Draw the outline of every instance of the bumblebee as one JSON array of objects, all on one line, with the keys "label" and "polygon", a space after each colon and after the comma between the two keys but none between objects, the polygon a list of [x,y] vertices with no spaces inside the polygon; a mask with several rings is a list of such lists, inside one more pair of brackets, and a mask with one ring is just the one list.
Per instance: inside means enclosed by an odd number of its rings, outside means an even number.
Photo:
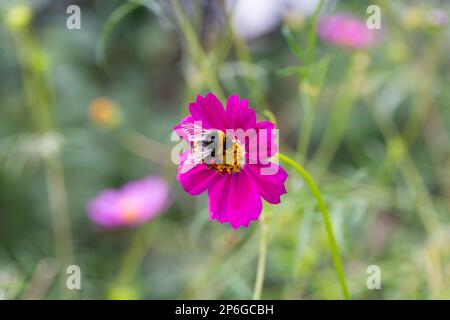
[{"label": "bumblebee", "polygon": [[200,163],[206,164],[209,168],[217,171],[222,174],[230,174],[238,172],[241,170],[244,158],[244,149],[240,142],[230,135],[226,135],[223,131],[214,129],[204,129],[191,123],[187,123],[182,126],[183,133],[188,137],[188,141],[192,142],[192,152],[189,153],[188,157],[184,162],[182,168],[183,173],[188,171],[196,165]]}]

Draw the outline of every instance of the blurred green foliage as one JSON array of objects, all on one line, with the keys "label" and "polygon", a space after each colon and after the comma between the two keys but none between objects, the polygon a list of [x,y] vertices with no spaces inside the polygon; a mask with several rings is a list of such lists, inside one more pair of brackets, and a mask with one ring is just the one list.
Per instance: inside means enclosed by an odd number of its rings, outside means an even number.
[{"label": "blurred green foliage", "polygon": [[[185,194],[175,179],[177,167],[169,160],[172,128],[187,112],[187,105],[196,95],[212,91],[221,97],[235,92],[248,99],[260,118],[275,115],[280,133],[281,150],[300,161],[310,171],[328,204],[351,296],[356,299],[450,299],[450,271],[449,222],[450,186],[449,127],[450,119],[449,62],[450,30],[448,24],[436,25],[430,22],[437,13],[449,14],[450,4],[444,1],[373,1],[382,8],[382,43],[364,53],[340,49],[316,39],[314,17],[284,18],[275,30],[250,41],[238,36],[222,1],[87,1],[1,1],[0,18],[0,298],[14,299],[103,298],[210,298],[251,299],[258,260],[261,226],[258,222],[237,231],[208,219],[206,196],[192,198]],[[277,206],[265,206],[263,212],[268,228],[267,258],[262,299],[332,299],[341,297],[319,211],[308,187],[294,171],[289,171],[288,192]],[[138,229],[102,231],[86,217],[85,204],[101,190],[149,175],[160,175],[170,182],[174,201],[167,212]],[[368,2],[357,1],[327,1],[319,15],[345,10],[364,19]],[[92,100],[107,97],[118,116],[117,121],[105,127],[92,111]],[[64,289],[66,263],[78,264],[82,271],[82,289],[75,294]],[[82,30],[66,29],[66,7],[75,2],[81,7]],[[382,290],[367,290],[367,266],[379,265],[382,273]],[[23,7],[11,16],[11,8]]]}]

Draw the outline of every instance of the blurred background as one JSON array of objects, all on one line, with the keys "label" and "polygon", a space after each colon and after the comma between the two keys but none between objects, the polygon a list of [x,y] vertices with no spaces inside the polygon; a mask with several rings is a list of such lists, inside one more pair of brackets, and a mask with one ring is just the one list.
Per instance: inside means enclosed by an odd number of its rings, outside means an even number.
[{"label": "blurred background", "polygon": [[[234,92],[247,99],[260,120],[275,120],[280,131],[280,150],[305,166],[317,182],[328,207],[352,299],[450,299],[450,235],[449,220],[450,186],[449,127],[450,121],[449,60],[450,38],[448,1],[229,0],[57,1],[46,0],[22,1],[3,0],[0,9],[0,299],[249,299],[255,296],[255,279],[262,242],[267,248],[264,282],[259,296],[266,299],[341,299],[341,295],[320,213],[308,186],[288,167],[287,193],[279,205],[265,205],[261,220],[238,230],[209,219],[206,195],[193,198],[186,194],[176,180],[177,166],[170,160],[172,127],[188,112],[187,105],[199,94],[214,92],[222,101]],[[88,203],[106,189],[119,189],[130,182],[154,175],[167,183],[169,192],[156,215],[138,226],[117,223],[113,228],[100,224],[88,214]],[[81,272],[81,290],[68,290],[66,267],[77,264]],[[368,266],[377,264],[381,271],[381,290],[367,289]],[[382,29],[368,30],[366,26],[368,5],[378,5]],[[80,7],[80,29],[69,29],[77,22],[69,5]]]}]

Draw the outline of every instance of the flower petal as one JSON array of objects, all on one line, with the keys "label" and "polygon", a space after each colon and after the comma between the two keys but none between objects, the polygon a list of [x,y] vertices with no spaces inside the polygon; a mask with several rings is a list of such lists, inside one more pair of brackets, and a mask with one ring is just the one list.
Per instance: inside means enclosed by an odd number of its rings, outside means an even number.
[{"label": "flower petal", "polygon": [[221,223],[227,222],[235,229],[243,226],[248,227],[249,223],[258,219],[262,209],[262,201],[256,185],[252,180],[249,174],[244,170],[236,174],[222,176],[208,191],[209,201],[210,218],[218,220]]},{"label": "flower petal", "polygon": [[107,189],[102,192],[95,198],[88,203],[87,208],[88,215],[91,220],[98,224],[103,226],[112,228],[120,226],[120,212],[119,208],[117,204],[117,200],[119,197],[119,192],[115,190],[111,189]]},{"label": "flower petal", "polygon": [[[280,166],[272,162],[266,165],[247,165],[244,169],[249,171],[251,175],[253,180],[256,184],[259,191],[262,197],[269,203],[273,204],[277,204],[281,202],[280,195],[286,194],[285,183],[288,175],[284,169]],[[269,170],[269,166],[272,169],[274,174],[262,174],[261,169]]]},{"label": "flower petal", "polygon": [[266,164],[270,161],[268,159],[275,155],[278,151],[278,147],[275,142],[276,136],[275,126],[272,122],[268,121],[262,121],[257,123],[256,123],[255,127],[257,139],[257,144],[253,145],[246,145],[246,157],[247,163],[254,164]]},{"label": "flower petal", "polygon": [[202,193],[212,186],[218,181],[221,176],[217,171],[209,169],[204,163],[199,164],[194,167],[188,171],[184,173],[181,172],[181,169],[190,151],[186,151],[180,158],[180,162],[177,179],[182,185],[184,190],[189,194],[193,196],[198,195]]},{"label": "flower petal", "polygon": [[348,14],[344,13],[339,13],[334,15],[321,18],[318,23],[318,36],[325,41],[349,49],[363,49],[372,47],[378,43],[372,30],[368,29],[363,21]]},{"label": "flower petal", "polygon": [[163,210],[167,208],[170,203],[169,194],[169,189],[167,183],[159,177],[150,176],[140,180],[131,181],[119,189],[108,189],[103,191],[88,203],[87,210],[90,219],[103,227],[110,228],[115,228],[139,225],[158,214],[163,212]]},{"label": "flower petal", "polygon": [[[140,224],[146,221],[150,218],[162,212],[169,205],[169,189],[167,183],[163,180],[157,177],[148,177],[141,180],[131,182],[124,186],[121,191],[121,195],[120,199],[133,205],[137,209],[137,214],[133,221],[126,221],[132,224]],[[128,217],[121,217],[126,219]]]},{"label": "flower petal", "polygon": [[230,126],[229,129],[241,129],[246,130],[250,128],[254,128],[256,123],[256,112],[252,109],[248,108],[248,100],[239,100],[239,96],[236,94],[229,97],[226,104],[226,113],[228,120]]},{"label": "flower petal", "polygon": [[228,123],[224,108],[222,104],[214,94],[210,93],[204,97],[198,96],[195,103],[191,103],[189,106],[189,110],[192,116],[194,121],[202,121],[202,126],[207,129],[218,129],[224,131],[228,128]]},{"label": "flower petal", "polygon": [[190,123],[194,123],[194,118],[191,116],[187,116],[181,120],[179,124],[174,127],[173,128],[173,129],[183,140],[188,141],[189,139],[188,135],[186,131],[182,129],[183,124]]}]

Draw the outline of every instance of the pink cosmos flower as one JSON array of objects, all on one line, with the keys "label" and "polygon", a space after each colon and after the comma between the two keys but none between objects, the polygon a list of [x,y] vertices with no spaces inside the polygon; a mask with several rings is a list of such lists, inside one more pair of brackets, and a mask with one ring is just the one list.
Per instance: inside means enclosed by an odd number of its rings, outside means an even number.
[{"label": "pink cosmos flower", "polygon": [[148,177],[141,180],[129,182],[119,190],[109,189],[103,191],[87,204],[88,217],[97,224],[107,228],[115,228],[140,225],[163,211],[168,206],[169,200],[169,189],[167,183],[158,177]]},{"label": "pink cosmos flower", "polygon": [[[210,219],[215,219],[222,223],[228,222],[234,229],[244,226],[248,227],[249,223],[258,219],[262,209],[262,198],[272,204],[280,203],[280,195],[287,193],[284,184],[288,176],[284,169],[269,160],[278,150],[275,144],[275,125],[268,121],[257,122],[255,111],[249,108],[247,100],[240,100],[237,95],[233,95],[228,98],[225,109],[215,95],[209,93],[204,97],[198,96],[195,102],[189,105],[190,115],[184,118],[174,129],[177,134],[191,145],[190,150],[185,151],[181,156],[177,179],[188,194],[195,196],[208,191]],[[209,160],[205,157],[198,159],[195,155],[195,146],[198,142],[186,128],[195,128],[195,123],[201,123],[203,129],[199,139],[203,146],[216,142],[215,148],[207,150],[211,156]],[[206,137],[208,132],[214,132],[213,136]],[[193,162],[192,158],[200,161]],[[221,162],[221,153],[223,157]]]},{"label": "pink cosmos flower", "polygon": [[322,18],[318,24],[318,34],[321,39],[332,44],[349,49],[363,49],[371,47],[375,44],[375,39],[374,32],[368,28],[364,22],[346,13],[340,13],[335,15]]}]

